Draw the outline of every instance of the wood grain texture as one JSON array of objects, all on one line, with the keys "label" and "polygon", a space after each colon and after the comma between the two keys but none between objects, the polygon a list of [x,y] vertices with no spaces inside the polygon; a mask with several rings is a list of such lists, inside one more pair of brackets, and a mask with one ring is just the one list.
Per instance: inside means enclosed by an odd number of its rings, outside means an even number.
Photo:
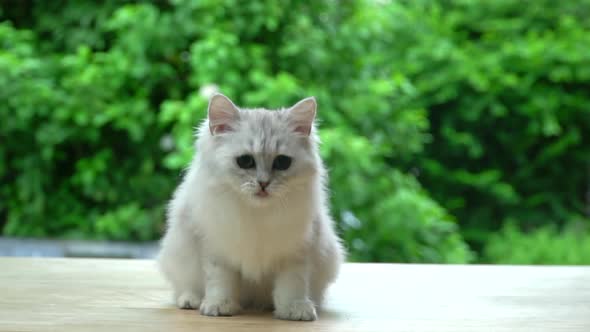
[{"label": "wood grain texture", "polygon": [[246,312],[236,317],[214,318],[200,316],[197,311],[176,309],[172,304],[169,289],[155,269],[155,263],[147,260],[65,259],[0,258],[0,331],[232,331],[471,331],[571,331],[590,332],[590,267],[536,267],[364,264],[347,264],[343,269],[340,279],[330,290],[325,306],[316,322],[290,322],[273,320],[270,313]]}]

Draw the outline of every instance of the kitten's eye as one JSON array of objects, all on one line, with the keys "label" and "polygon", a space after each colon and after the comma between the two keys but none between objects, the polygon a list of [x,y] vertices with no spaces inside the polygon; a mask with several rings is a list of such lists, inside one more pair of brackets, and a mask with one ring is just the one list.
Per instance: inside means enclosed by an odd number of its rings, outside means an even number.
[{"label": "kitten's eye", "polygon": [[272,167],[275,170],[286,170],[290,167],[292,160],[292,158],[284,155],[279,155],[274,159]]},{"label": "kitten's eye", "polygon": [[239,167],[243,169],[247,169],[254,168],[255,166],[255,161],[252,155],[243,155],[236,158],[236,161]]}]

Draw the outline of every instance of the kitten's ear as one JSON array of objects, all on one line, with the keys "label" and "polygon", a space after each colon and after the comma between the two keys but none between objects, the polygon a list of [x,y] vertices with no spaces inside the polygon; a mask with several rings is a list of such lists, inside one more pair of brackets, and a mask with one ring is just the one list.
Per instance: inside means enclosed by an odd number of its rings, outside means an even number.
[{"label": "kitten's ear", "polygon": [[237,120],[239,120],[239,113],[238,109],[230,99],[221,94],[214,94],[209,101],[208,112],[209,127],[212,135],[215,135],[232,131],[235,128],[232,128]]},{"label": "kitten's ear", "polygon": [[289,120],[294,124],[295,128],[294,132],[308,136],[310,135],[313,123],[316,113],[317,105],[316,101],[314,97],[309,97],[300,101],[288,110],[289,114]]}]

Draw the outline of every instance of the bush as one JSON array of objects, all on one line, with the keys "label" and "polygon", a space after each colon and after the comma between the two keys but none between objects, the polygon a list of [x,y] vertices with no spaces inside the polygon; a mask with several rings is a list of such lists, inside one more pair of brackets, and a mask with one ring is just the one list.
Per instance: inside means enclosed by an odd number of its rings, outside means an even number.
[{"label": "bush", "polygon": [[508,223],[499,234],[493,236],[487,244],[485,252],[485,259],[489,262],[504,264],[548,264],[571,265],[590,265],[590,231],[588,227],[589,220],[581,220],[567,224],[565,228],[559,232],[554,225],[545,226],[524,234],[512,223]]},{"label": "bush", "polygon": [[75,237],[109,239],[150,240],[160,237],[164,206],[193,152],[193,127],[204,118],[208,93],[218,88],[242,106],[284,107],[309,94],[319,98],[322,127],[322,152],[330,168],[334,213],[354,260],[437,262],[466,262],[472,257],[451,216],[424,192],[411,174],[394,166],[417,157],[429,140],[427,112],[421,106],[412,104],[416,88],[391,63],[397,44],[392,16],[398,6],[361,1],[337,3],[325,0],[307,4],[296,1],[254,1],[237,5],[236,1],[186,1],[126,3],[112,0],[107,2],[77,1],[26,2],[0,8],[0,118],[0,136],[5,144],[0,146],[0,221],[5,220],[2,230],[5,235]]},{"label": "bush", "polygon": [[[154,223],[141,222],[160,216],[162,211],[162,190],[171,190],[170,173],[162,172],[159,162],[163,155],[157,148],[159,140],[155,114],[149,110],[148,101],[127,93],[126,68],[113,68],[109,54],[95,54],[83,46],[76,53],[42,56],[34,32],[15,29],[5,22],[0,27],[2,46],[0,53],[0,115],[3,120],[0,126],[0,135],[4,143],[0,149],[0,175],[2,183],[0,214],[6,221],[3,228],[4,234],[19,236],[85,235],[100,238],[123,239],[129,238],[145,240],[153,238],[159,227]],[[139,204],[150,209],[141,210]]]},{"label": "bush", "polygon": [[390,5],[392,31],[388,34],[396,37],[396,46],[389,55],[396,73],[408,81],[413,92],[402,104],[402,108],[427,108],[431,127],[432,143],[427,145],[418,162],[411,160],[406,167],[416,167],[420,180],[430,193],[460,221],[463,234],[476,249],[483,247],[491,232],[498,230],[510,220],[518,220],[518,227],[523,230],[534,229],[548,224],[563,225],[575,216],[590,213],[590,202],[585,198],[590,189],[590,94],[590,54],[585,46],[590,44],[590,21],[586,19],[590,9],[590,0],[559,2],[544,0],[527,3],[525,11],[520,1],[494,1],[404,1]]},{"label": "bush", "polygon": [[[26,1],[0,7],[0,138],[5,144],[0,145],[0,217],[3,234],[22,236],[56,236],[113,239],[153,240],[162,232],[164,205],[193,152],[193,127],[204,118],[208,94],[219,89],[243,106],[286,106],[309,94],[319,98],[323,155],[330,169],[333,211],[354,260],[437,262],[466,262],[472,257],[463,237],[485,262],[510,262],[509,245],[557,243],[570,236],[571,219],[588,226],[590,179],[590,55],[585,46],[590,44],[590,0],[560,2],[541,0],[523,6],[515,1],[418,0],[414,1],[317,1],[312,4],[296,1],[210,1],[130,2],[112,1]],[[518,262],[556,262],[558,258],[530,251],[529,257],[523,250]]]}]

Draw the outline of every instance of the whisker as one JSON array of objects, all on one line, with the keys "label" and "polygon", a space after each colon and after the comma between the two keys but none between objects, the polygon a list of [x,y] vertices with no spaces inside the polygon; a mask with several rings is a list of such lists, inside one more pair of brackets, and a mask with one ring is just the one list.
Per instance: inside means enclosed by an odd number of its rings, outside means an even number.
[{"label": "whisker", "polygon": [[278,195],[278,198],[280,203],[283,210],[283,211],[287,210],[287,201],[286,203],[287,198],[283,195]]}]

